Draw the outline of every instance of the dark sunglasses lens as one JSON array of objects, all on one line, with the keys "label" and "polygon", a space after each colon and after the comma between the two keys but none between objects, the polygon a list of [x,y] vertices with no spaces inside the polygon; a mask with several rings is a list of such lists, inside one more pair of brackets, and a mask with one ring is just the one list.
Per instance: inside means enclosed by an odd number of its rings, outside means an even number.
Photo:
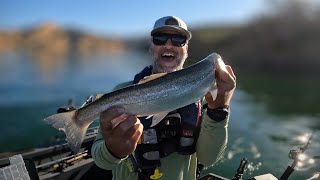
[{"label": "dark sunglasses lens", "polygon": [[153,43],[156,45],[164,45],[168,39],[169,37],[165,35],[154,35],[153,38]]},{"label": "dark sunglasses lens", "polygon": [[173,35],[171,38],[172,44],[175,46],[180,46],[180,47],[184,45],[186,42],[186,37],[185,36],[177,35]]},{"label": "dark sunglasses lens", "polygon": [[157,45],[164,45],[167,41],[170,38],[173,45],[176,46],[181,47],[185,45],[187,37],[182,35],[176,34],[155,34],[152,39],[154,44]]}]

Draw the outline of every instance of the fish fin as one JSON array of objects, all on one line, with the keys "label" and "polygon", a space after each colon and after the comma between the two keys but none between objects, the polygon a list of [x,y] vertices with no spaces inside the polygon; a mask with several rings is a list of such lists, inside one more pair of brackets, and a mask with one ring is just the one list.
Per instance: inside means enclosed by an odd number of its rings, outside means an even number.
[{"label": "fish fin", "polygon": [[209,93],[210,92],[211,95],[213,100],[215,100],[217,96],[217,90],[218,92],[217,85],[215,82],[213,86],[212,84],[212,88],[211,86]]},{"label": "fish fin", "polygon": [[158,74],[153,74],[149,76],[144,77],[143,79],[138,82],[138,84],[142,84],[153,80],[161,77],[167,74],[168,73],[156,73]]},{"label": "fish fin", "polygon": [[90,124],[84,125],[79,125],[76,123],[75,114],[76,110],[68,112],[62,113],[61,113],[50,116],[43,120],[50,124],[56,129],[64,131],[68,144],[70,148],[74,153],[78,153],[81,147],[81,143],[83,142],[85,134],[89,125]]},{"label": "fish fin", "polygon": [[95,98],[96,99],[100,98],[105,94],[97,94]]},{"label": "fish fin", "polygon": [[150,127],[152,127],[156,125],[163,119],[164,119],[164,117],[170,112],[161,112],[157,114],[154,114],[152,119],[152,123]]},{"label": "fish fin", "polygon": [[148,119],[149,119],[154,116],[152,115],[149,116],[145,118]]}]

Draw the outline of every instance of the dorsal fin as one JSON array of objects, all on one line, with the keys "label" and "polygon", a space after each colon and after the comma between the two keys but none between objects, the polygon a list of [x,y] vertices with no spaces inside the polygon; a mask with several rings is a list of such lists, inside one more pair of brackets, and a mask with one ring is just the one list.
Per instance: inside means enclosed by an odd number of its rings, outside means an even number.
[{"label": "dorsal fin", "polygon": [[138,84],[142,84],[153,80],[161,77],[167,74],[168,73],[156,73],[158,74],[153,74],[149,76],[147,76],[142,79],[138,82]]}]

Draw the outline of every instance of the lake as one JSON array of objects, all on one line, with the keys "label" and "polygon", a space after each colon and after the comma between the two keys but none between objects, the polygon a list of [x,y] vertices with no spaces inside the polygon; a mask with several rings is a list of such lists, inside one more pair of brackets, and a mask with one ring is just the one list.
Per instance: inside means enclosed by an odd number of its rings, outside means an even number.
[{"label": "lake", "polygon": [[[21,52],[22,53],[9,53],[0,55],[0,118],[1,122],[0,131],[0,153],[41,146],[52,141],[53,137],[62,134],[42,121],[47,116],[55,113],[58,107],[65,105],[70,98],[74,99],[78,106],[82,104],[89,95],[110,92],[115,85],[125,81],[132,80],[134,75],[147,65],[152,63],[148,55],[135,52],[109,55],[93,55],[81,56],[76,54],[58,58],[36,56]],[[267,173],[271,173],[279,178],[286,168],[292,161],[288,156],[289,151],[303,145],[303,135],[313,132],[313,140],[306,152],[309,157],[320,155],[319,131],[320,127],[318,104],[320,100],[320,87],[316,77],[288,75],[278,75],[241,71],[240,67],[234,67],[238,82],[231,107],[231,116],[229,126],[229,141],[228,146],[220,161],[215,165],[204,170],[203,174],[211,172],[231,178],[235,173],[241,159],[245,157],[249,160],[245,173],[245,178]],[[312,176],[315,172],[319,171],[320,159],[312,163],[306,162],[297,168],[298,170],[293,173],[290,179],[306,179]]]}]

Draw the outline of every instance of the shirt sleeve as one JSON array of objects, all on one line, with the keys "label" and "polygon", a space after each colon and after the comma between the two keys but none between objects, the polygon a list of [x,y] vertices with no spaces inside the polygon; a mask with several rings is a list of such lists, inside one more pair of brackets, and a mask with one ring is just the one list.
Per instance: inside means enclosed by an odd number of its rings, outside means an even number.
[{"label": "shirt sleeve", "polygon": [[206,110],[205,110],[203,114],[202,126],[200,132],[197,143],[196,148],[197,157],[201,164],[202,164],[207,167],[208,166],[212,165],[215,163],[219,160],[227,145],[228,139],[228,126],[229,116],[224,120],[220,122],[215,121],[208,116]]},{"label": "shirt sleeve", "polygon": [[[97,135],[95,139],[91,148],[91,154],[93,158],[96,165],[102,169],[111,170],[118,166],[118,164],[122,161],[128,157],[122,158],[124,159],[119,159],[113,156],[110,152],[106,146],[101,132],[101,128],[99,128],[98,131]],[[132,84],[132,81],[130,81],[118,85],[113,89],[115,90],[120,89],[127,86]]]}]

